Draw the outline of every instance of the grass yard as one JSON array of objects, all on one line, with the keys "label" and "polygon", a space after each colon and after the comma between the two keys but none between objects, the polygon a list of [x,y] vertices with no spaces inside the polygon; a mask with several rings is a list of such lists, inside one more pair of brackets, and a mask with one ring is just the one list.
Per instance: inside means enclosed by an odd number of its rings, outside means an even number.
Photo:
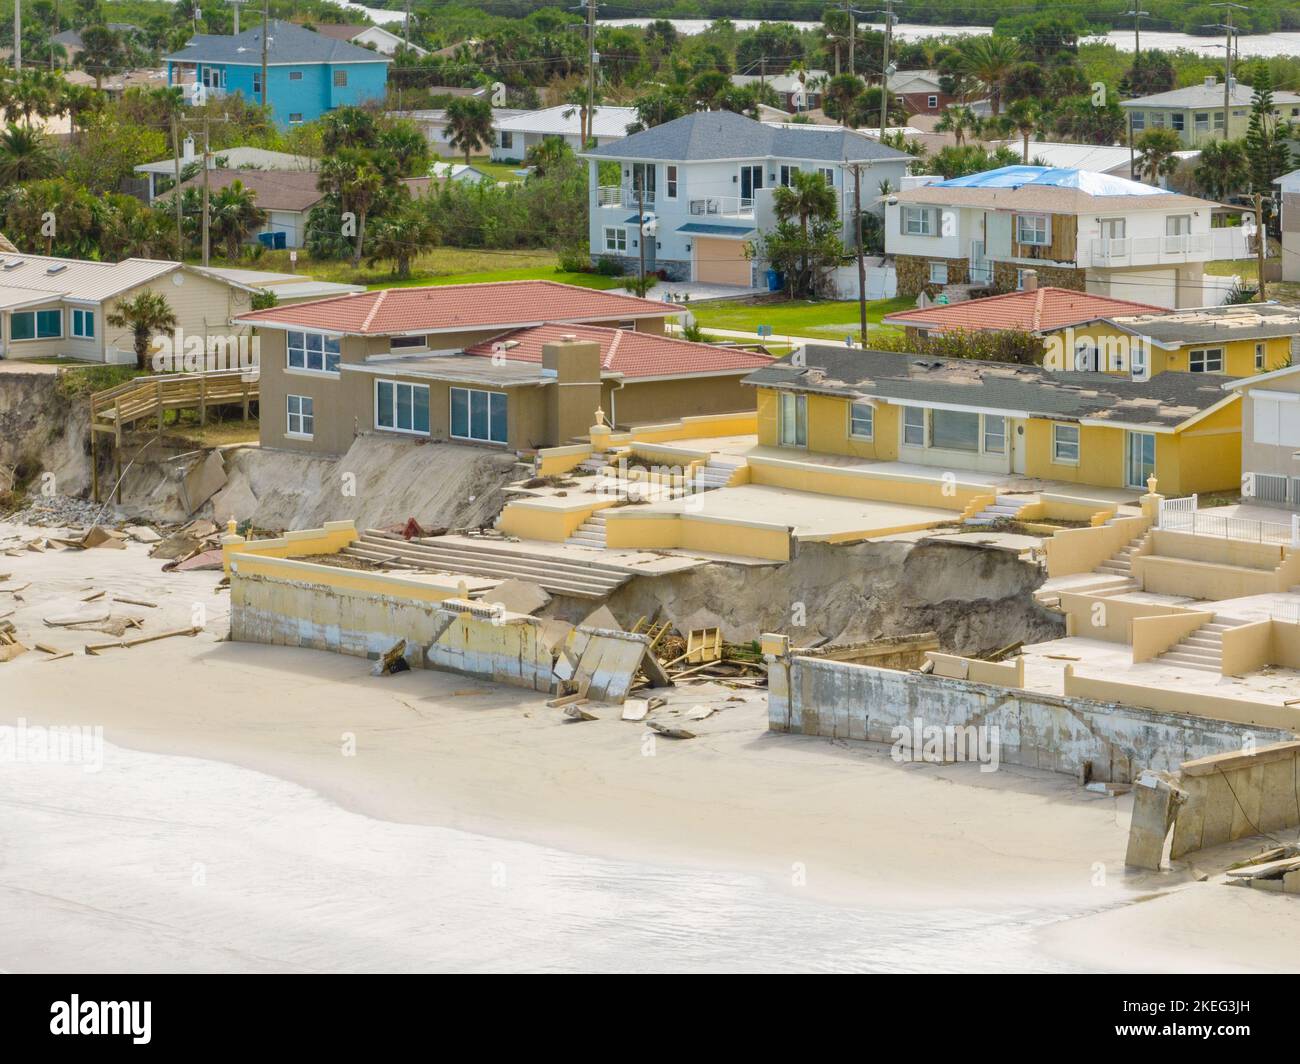
[{"label": "grass yard", "polygon": [[[855,301],[825,301],[793,300],[781,302],[755,302],[736,300],[694,305],[689,308],[702,329],[723,329],[755,333],[759,325],[770,325],[776,335],[808,336],[841,339],[849,333],[856,335],[859,321],[859,304]],[[914,306],[914,299],[907,297],[897,297],[893,299],[868,302],[867,307],[868,324],[879,326],[884,315],[908,309]]]}]

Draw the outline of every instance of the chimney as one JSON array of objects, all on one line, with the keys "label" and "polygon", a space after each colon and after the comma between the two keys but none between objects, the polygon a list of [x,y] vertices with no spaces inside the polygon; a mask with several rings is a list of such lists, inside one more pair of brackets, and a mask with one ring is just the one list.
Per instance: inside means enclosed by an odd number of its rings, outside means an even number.
[{"label": "chimney", "polygon": [[543,371],[554,378],[554,384],[544,390],[547,394],[548,445],[561,445],[588,432],[593,410],[602,407],[601,356],[600,345],[594,341],[577,339],[573,334],[562,334],[561,340],[544,343],[542,351]]},{"label": "chimney", "polygon": [[1209,88],[1213,88],[1218,84],[1218,80],[1216,76],[1211,75],[1204,78],[1204,87]]},{"label": "chimney", "polygon": [[1036,270],[1029,269],[1024,271],[1023,276],[1022,285],[1023,291],[1036,291],[1038,287],[1038,276]]}]

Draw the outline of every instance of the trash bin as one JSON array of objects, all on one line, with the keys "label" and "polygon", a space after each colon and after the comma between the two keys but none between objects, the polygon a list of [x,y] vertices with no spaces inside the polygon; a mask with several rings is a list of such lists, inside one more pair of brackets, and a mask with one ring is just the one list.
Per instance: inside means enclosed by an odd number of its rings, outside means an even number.
[{"label": "trash bin", "polygon": [[784,280],[782,275],[777,269],[767,269],[766,274],[768,289],[773,292],[780,291],[784,286]]}]

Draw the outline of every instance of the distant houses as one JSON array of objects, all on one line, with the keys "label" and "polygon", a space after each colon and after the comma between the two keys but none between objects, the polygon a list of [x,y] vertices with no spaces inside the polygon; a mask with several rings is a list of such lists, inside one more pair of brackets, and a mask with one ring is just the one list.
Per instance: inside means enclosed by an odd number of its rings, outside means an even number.
[{"label": "distant houses", "polygon": [[[1236,139],[1244,136],[1248,127],[1254,91],[1251,86],[1229,79],[1227,86],[1215,77],[1207,76],[1200,84],[1142,97],[1121,101],[1120,105],[1128,114],[1135,137],[1149,129],[1164,128],[1175,131],[1187,147],[1201,147],[1209,140]],[[1300,94],[1274,90],[1273,95],[1276,115],[1286,121],[1300,120]]]}]

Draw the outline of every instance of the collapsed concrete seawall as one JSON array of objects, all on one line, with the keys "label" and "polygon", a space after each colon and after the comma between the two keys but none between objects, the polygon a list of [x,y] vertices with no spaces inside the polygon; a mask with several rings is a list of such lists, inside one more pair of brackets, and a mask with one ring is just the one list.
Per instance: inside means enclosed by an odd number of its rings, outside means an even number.
[{"label": "collapsed concrete seawall", "polygon": [[975,655],[1022,641],[1028,644],[1064,636],[1062,617],[1034,603],[1032,593],[1045,579],[1044,569],[1012,552],[965,543],[928,540],[887,540],[839,545],[802,542],[791,562],[756,567],[722,561],[675,575],[636,578],[614,593],[608,604],[619,618],[650,616],[658,606],[678,630],[718,625],[731,641],[758,639],[765,630],[787,632],[795,646],[810,646],[825,638],[838,643],[869,641],[905,633],[936,632],[945,651]]},{"label": "collapsed concrete seawall", "polygon": [[1143,769],[1174,771],[1185,761],[1240,750],[1249,744],[1279,742],[1293,738],[1289,732],[1180,714],[1162,713],[1130,706],[1089,701],[935,676],[797,656],[775,656],[769,669],[769,728],[778,731],[843,739],[893,743],[895,727],[913,728],[915,721],[937,727],[997,726],[1000,761],[1077,775],[1088,765],[1092,779],[1130,784]]}]

